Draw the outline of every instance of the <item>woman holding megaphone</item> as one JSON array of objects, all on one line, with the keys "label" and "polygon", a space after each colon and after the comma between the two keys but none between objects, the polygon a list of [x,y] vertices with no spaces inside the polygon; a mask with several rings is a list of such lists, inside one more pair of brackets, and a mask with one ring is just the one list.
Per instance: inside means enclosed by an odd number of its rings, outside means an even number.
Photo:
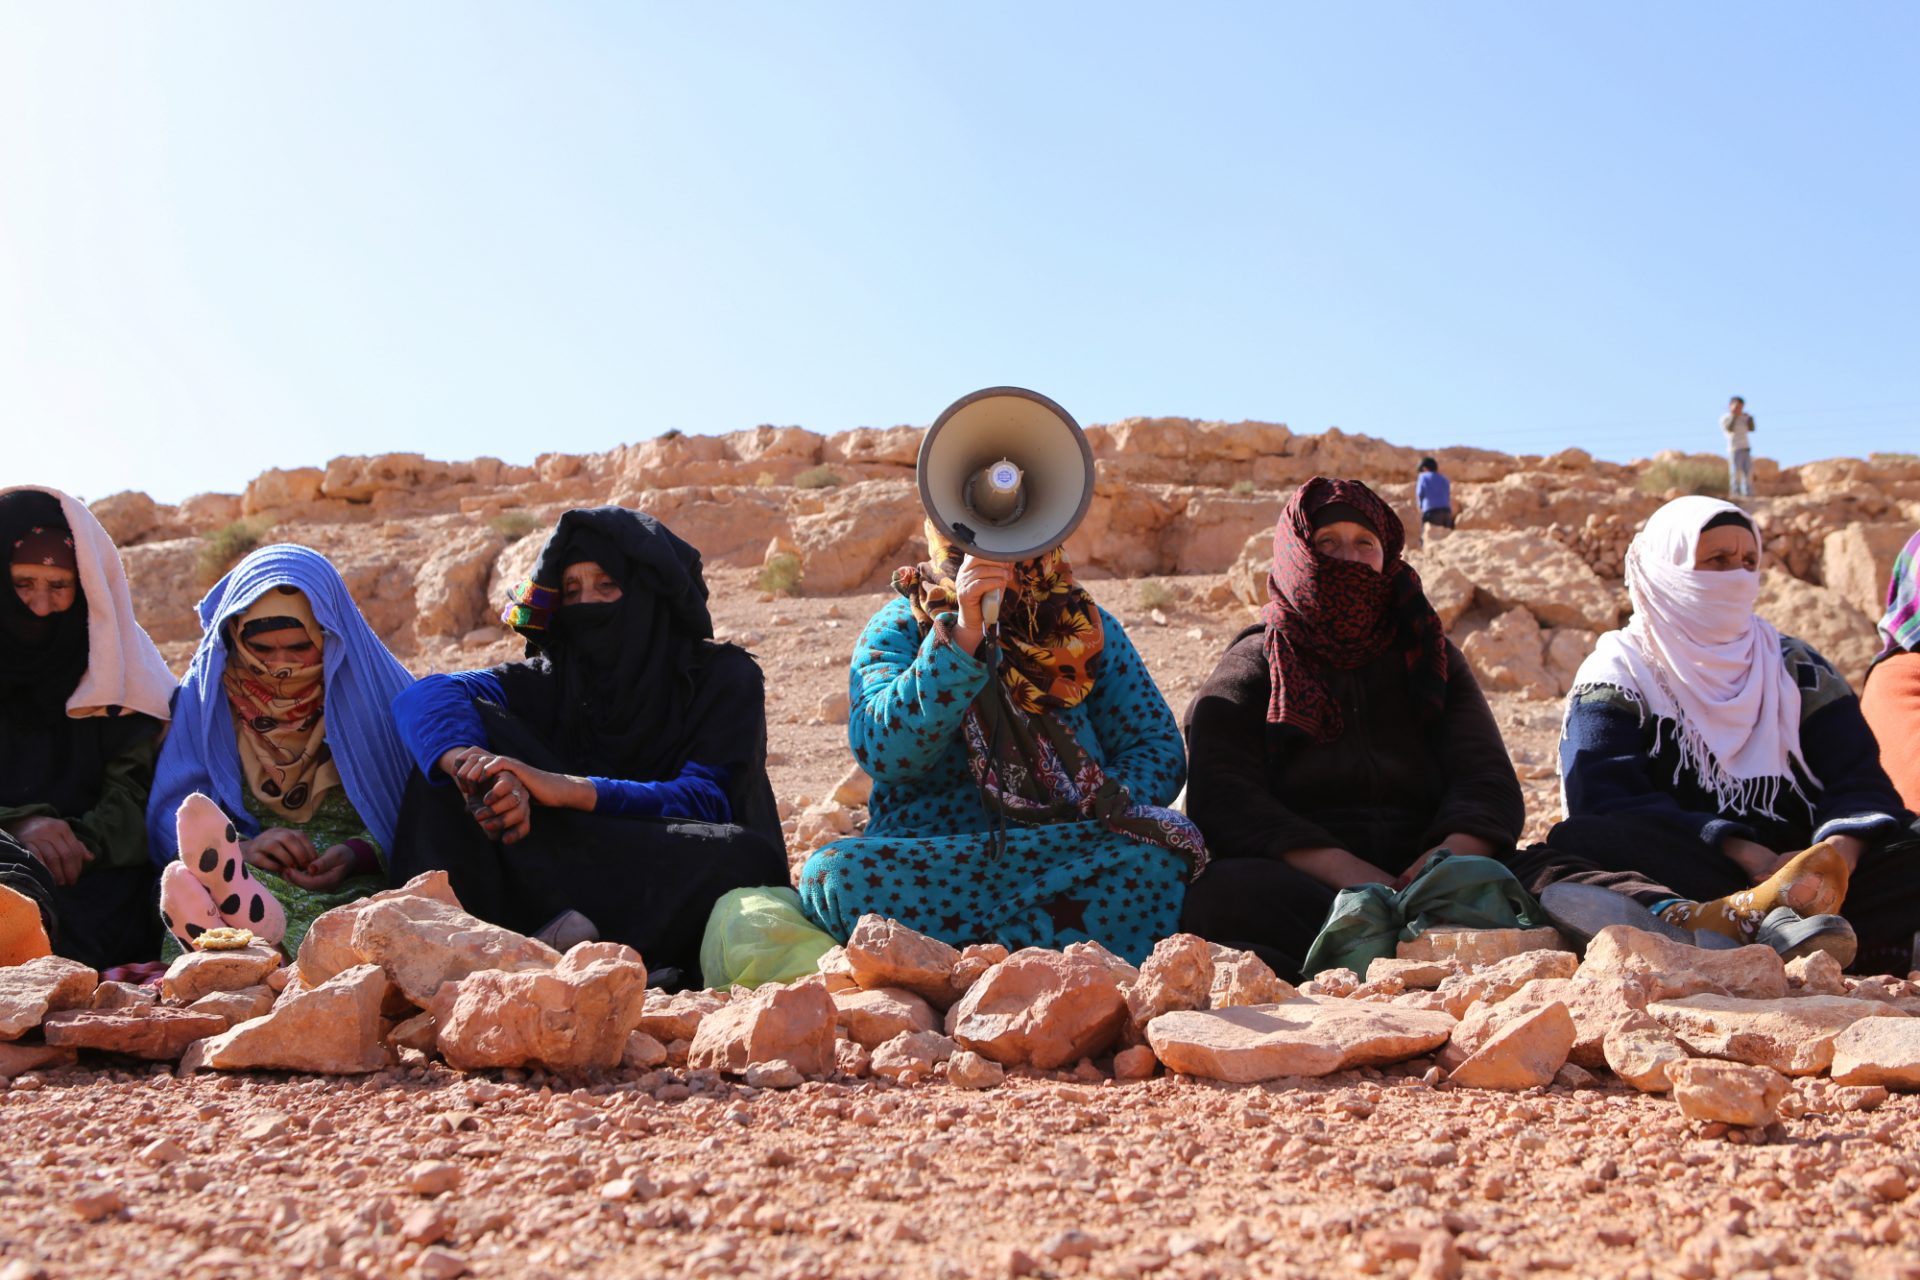
[{"label": "woman holding megaphone", "polygon": [[[816,850],[802,869],[799,888],[806,911],[820,927],[845,940],[862,914],[878,913],[952,944],[998,943],[1012,949],[1093,940],[1136,963],[1177,928],[1184,886],[1206,861],[1198,828],[1169,807],[1185,781],[1185,753],[1177,723],[1121,625],[1078,584],[1059,545],[1079,516],[1044,526],[1047,546],[1015,559],[968,554],[953,535],[974,531],[929,497],[928,560],[896,570],[891,583],[899,596],[875,613],[856,644],[850,674],[849,744],[874,783],[866,832]],[[929,443],[962,406],[1018,417],[1045,408],[1044,430],[1078,443],[1078,428],[1051,400],[998,387],[961,401],[929,431]]]}]

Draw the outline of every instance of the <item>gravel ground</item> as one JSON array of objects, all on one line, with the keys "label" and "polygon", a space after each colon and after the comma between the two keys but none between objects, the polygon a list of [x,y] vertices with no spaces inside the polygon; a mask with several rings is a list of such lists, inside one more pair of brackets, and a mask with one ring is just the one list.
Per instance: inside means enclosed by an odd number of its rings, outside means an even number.
[{"label": "gravel ground", "polygon": [[[772,1276],[800,1280],[904,1276],[1631,1275],[1635,1276],[1920,1277],[1920,1101],[1901,1095],[1875,1108],[1846,1112],[1816,1084],[1799,1086],[1800,1114],[1762,1133],[1686,1123],[1672,1103],[1616,1086],[1512,1095],[1429,1087],[1425,1058],[1398,1068],[1240,1088],[1172,1077],[1121,1085],[1101,1075],[1015,1078],[987,1093],[859,1080],[767,1093],[678,1069],[576,1082],[516,1074],[470,1076],[419,1064],[356,1080],[83,1069],[19,1076],[1,1096],[0,1280],[41,1276]],[[716,582],[721,631],[748,635],[768,672],[776,790],[796,803],[825,794],[849,766],[842,727],[819,712],[844,685],[845,654],[878,596],[757,603],[742,581]],[[1088,584],[1126,623],[1178,714],[1249,612],[1215,600],[1214,579]],[[1550,766],[1558,706],[1501,697],[1495,703],[1543,828],[1553,801]]]}]

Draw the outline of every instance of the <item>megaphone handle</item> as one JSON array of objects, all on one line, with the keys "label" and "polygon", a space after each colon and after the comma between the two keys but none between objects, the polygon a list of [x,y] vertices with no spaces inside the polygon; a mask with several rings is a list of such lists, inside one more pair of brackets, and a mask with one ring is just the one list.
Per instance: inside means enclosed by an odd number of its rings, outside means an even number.
[{"label": "megaphone handle", "polygon": [[982,629],[991,629],[997,625],[999,617],[1003,593],[1002,589],[997,588],[984,593],[981,597]]}]

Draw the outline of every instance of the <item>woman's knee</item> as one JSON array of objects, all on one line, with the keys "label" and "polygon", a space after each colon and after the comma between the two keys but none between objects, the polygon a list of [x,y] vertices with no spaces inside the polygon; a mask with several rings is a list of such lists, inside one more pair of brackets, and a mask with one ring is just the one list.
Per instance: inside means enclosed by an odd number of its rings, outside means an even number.
[{"label": "woman's knee", "polygon": [[864,900],[855,893],[855,874],[859,869],[853,854],[854,844],[850,840],[824,845],[808,857],[800,870],[797,887],[805,913],[823,929],[839,938],[846,938],[865,909]]}]

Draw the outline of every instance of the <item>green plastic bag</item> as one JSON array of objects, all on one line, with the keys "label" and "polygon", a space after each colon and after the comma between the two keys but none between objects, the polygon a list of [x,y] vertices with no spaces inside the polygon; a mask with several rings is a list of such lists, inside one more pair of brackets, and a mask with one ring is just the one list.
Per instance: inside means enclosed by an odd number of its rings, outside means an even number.
[{"label": "green plastic bag", "polygon": [[716,902],[704,932],[700,956],[703,981],[708,988],[726,989],[735,984],[754,987],[771,982],[788,983],[817,971],[820,957],[838,941],[812,924],[803,913],[797,892],[788,887],[756,887],[731,890]]},{"label": "green plastic bag", "polygon": [[1338,894],[1302,968],[1307,977],[1331,968],[1348,968],[1363,975],[1372,959],[1394,956],[1398,941],[1411,940],[1429,929],[1443,925],[1480,929],[1537,927],[1547,922],[1543,912],[1505,865],[1491,858],[1453,855],[1444,849],[1437,852],[1414,881],[1398,893],[1385,884],[1368,884],[1344,889]]}]

